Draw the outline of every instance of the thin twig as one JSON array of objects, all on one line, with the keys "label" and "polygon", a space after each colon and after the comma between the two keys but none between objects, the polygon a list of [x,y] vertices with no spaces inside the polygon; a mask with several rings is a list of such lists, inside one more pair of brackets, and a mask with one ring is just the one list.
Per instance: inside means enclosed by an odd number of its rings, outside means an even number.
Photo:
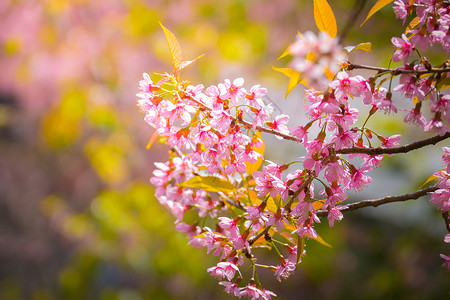
[{"label": "thin twig", "polygon": [[[380,205],[388,203],[404,201],[417,199],[429,193],[433,192],[439,188],[436,186],[432,186],[412,193],[395,196],[388,196],[383,198],[371,200],[364,200],[346,205],[343,209],[340,209],[341,212],[345,212],[354,210],[359,209],[365,207],[376,207]],[[317,212],[317,216],[321,217],[325,217],[328,215],[328,211],[321,210]]]},{"label": "thin twig", "polygon": [[[278,130],[271,129],[266,127],[256,126],[256,129],[260,131],[260,132],[264,132],[279,136],[287,140],[296,141],[294,142],[299,142],[299,140],[297,137],[277,131]],[[187,98],[192,101],[199,105],[204,109],[210,111],[213,109],[209,107],[203,103],[201,101],[190,95],[185,93],[182,97]],[[245,126],[244,127],[249,129],[253,128],[253,124],[247,121],[241,119],[237,119],[233,116],[229,116],[232,120],[241,124]]]},{"label": "thin twig", "polygon": [[449,67],[439,68],[432,68],[424,70],[418,70],[400,69],[398,68],[394,69],[378,67],[349,63],[347,67],[347,70],[359,69],[364,69],[377,71],[383,73],[388,72],[396,74],[414,74],[419,75],[431,73],[443,73],[450,72],[450,68]]},{"label": "thin twig", "polygon": [[446,226],[448,232],[450,233],[450,218],[448,210],[447,212],[443,212],[442,215],[444,219]]},{"label": "thin twig", "polygon": [[316,176],[315,172],[313,171],[309,172],[308,173],[308,177],[294,193],[289,201],[285,206],[284,208],[286,211],[290,211],[292,205],[295,200],[301,192],[302,191],[310,185],[312,181]]},{"label": "thin twig", "polygon": [[362,153],[370,155],[391,154],[406,153],[410,151],[418,149],[429,145],[433,145],[450,137],[450,132],[448,132],[442,136],[438,135],[402,146],[396,147],[388,147],[390,148],[385,147],[369,148],[360,147],[344,148],[336,151],[336,153],[343,154],[358,153]]},{"label": "thin twig", "polygon": [[266,228],[257,235],[254,237],[250,239],[249,240],[249,244],[251,245],[268,232],[272,226],[273,225],[268,225]]},{"label": "thin twig", "polygon": [[355,0],[355,2],[353,6],[352,11],[348,18],[346,23],[341,31],[339,38],[339,43],[342,44],[350,30],[354,25],[366,4],[367,0]]}]

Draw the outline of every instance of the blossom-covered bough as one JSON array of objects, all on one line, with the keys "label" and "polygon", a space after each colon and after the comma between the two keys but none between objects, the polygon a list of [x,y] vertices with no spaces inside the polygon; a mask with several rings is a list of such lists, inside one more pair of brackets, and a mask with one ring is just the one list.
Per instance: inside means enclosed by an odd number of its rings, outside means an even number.
[{"label": "blossom-covered bough", "polygon": [[[169,46],[174,68],[173,74],[156,74],[160,79],[154,83],[147,73],[139,83],[138,106],[145,115],[145,121],[157,130],[152,141],[159,137],[171,147],[168,162],[158,163],[150,181],[156,188],[156,197],[176,218],[176,228],[188,235],[191,246],[200,247],[218,257],[219,263],[207,270],[232,295],[254,299],[270,299],[275,293],[264,289],[258,278],[258,268],[271,269],[279,282],[293,273],[305,253],[305,244],[309,238],[326,244],[316,231],[314,224],[326,217],[330,227],[343,218],[343,212],[369,206],[414,199],[430,194],[432,204],[442,211],[447,228],[450,232],[450,148],[444,147],[443,162],[445,167],[432,175],[426,183],[428,187],[406,194],[345,204],[348,192],[361,190],[372,181],[369,172],[381,164],[384,156],[413,151],[450,138],[450,96],[448,92],[450,77],[450,62],[446,60],[434,65],[421,53],[429,47],[440,48],[446,58],[450,50],[450,7],[447,1],[427,0],[398,0],[393,4],[397,18],[410,20],[402,37],[392,37],[393,50],[392,62],[401,64],[395,68],[367,66],[348,61],[346,54],[359,49],[370,50],[370,43],[343,48],[338,41],[334,16],[327,2],[314,0],[314,14],[320,33],[303,32],[284,54],[293,56],[288,68],[274,68],[290,77],[288,93],[301,82],[305,87],[306,112],[311,120],[305,124],[289,124],[289,115],[272,115],[273,107],[262,100],[268,91],[259,85],[244,87],[244,79],[228,80],[206,88],[180,80],[179,71],[194,61],[182,62],[180,47],[173,34],[163,27]],[[393,93],[399,94],[411,106],[404,116],[404,122],[416,124],[418,129],[435,134],[429,138],[400,146],[401,135],[383,136],[368,127],[370,118],[377,113],[401,113],[393,100]],[[305,147],[306,155],[295,161],[281,165],[264,159],[263,132]],[[269,249],[278,255],[280,263],[276,266],[263,264],[253,253],[256,247]],[[368,107],[367,114],[360,114],[354,104],[359,101]],[[374,72],[368,79],[354,73],[361,68]],[[390,1],[380,1],[368,14],[371,15]],[[450,258],[442,254],[445,266],[449,268]],[[445,242],[450,240],[448,233]]]}]

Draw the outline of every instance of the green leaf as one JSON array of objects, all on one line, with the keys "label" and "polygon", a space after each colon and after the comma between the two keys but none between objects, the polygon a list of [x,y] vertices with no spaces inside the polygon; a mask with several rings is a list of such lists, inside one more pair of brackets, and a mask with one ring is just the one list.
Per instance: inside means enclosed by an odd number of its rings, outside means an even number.
[{"label": "green leaf", "polygon": [[314,16],[316,24],[319,30],[326,32],[333,38],[337,35],[337,29],[336,20],[332,10],[326,0],[314,0]]},{"label": "green leaf", "polygon": [[176,73],[180,68],[180,66],[182,62],[182,53],[181,48],[174,34],[160,23],[160,27],[161,26],[163,30],[168,44],[171,57],[174,69],[174,73]]},{"label": "green leaf", "polygon": [[366,18],[362,24],[359,26],[362,27],[365,22],[374,14],[379,10],[385,6],[393,1],[394,0],[379,0],[372,8],[369,12]]},{"label": "green leaf", "polygon": [[353,52],[355,50],[362,50],[367,52],[371,52],[371,43],[369,42],[365,42],[367,43],[361,43],[356,46],[348,46],[343,48],[349,53]]},{"label": "green leaf", "polygon": [[228,181],[224,179],[218,177],[212,176],[196,176],[182,183],[178,184],[178,186],[185,187],[189,187],[211,192],[221,192],[228,193],[232,192],[237,188]]}]

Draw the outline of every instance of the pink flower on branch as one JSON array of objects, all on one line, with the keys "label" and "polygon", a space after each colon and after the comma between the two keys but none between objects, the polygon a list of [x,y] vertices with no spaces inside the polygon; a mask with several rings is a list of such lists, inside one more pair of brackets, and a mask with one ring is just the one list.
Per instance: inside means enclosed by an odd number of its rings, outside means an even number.
[{"label": "pink flower on branch", "polygon": [[[266,122],[266,125],[270,128],[280,132],[281,133],[285,134],[289,134],[289,130],[287,126],[287,124],[289,120],[289,116],[283,114],[281,115],[276,116],[274,120],[270,122]],[[283,138],[277,135],[276,137],[280,139],[282,139]]]},{"label": "pink flower on branch", "polygon": [[414,49],[414,46],[406,36],[405,34],[402,34],[402,38],[394,37],[391,40],[392,44],[397,48],[392,57],[393,62],[398,62],[404,60],[405,64]]},{"label": "pink flower on branch", "polygon": [[283,277],[285,279],[289,277],[295,270],[296,269],[295,260],[293,261],[287,260],[282,257],[279,259],[281,260],[281,264],[277,266],[277,268],[274,275],[280,283],[281,282],[281,278],[279,277]]},{"label": "pink flower on branch", "polygon": [[241,278],[242,276],[240,273],[239,269],[234,263],[228,262],[220,262],[214,267],[208,268],[207,271],[211,273],[211,276],[215,277],[220,280],[221,279],[225,277],[230,281],[234,278],[236,272],[238,272]]}]

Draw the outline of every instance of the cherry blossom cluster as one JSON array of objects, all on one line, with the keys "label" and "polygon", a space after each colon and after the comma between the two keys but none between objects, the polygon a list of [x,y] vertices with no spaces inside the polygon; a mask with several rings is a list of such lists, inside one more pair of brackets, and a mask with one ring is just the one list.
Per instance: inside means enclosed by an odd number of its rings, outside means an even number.
[{"label": "cherry blossom cluster", "polygon": [[[441,46],[447,54],[450,52],[450,35],[449,31],[450,21],[450,6],[443,1],[423,0],[414,1],[396,0],[394,9],[396,16],[405,22],[409,14],[415,14],[416,16],[401,38],[395,36],[391,40],[396,49],[392,57],[392,61],[397,62],[404,61],[404,70],[414,70],[419,72],[405,73],[400,76],[400,84],[393,90],[400,93],[406,98],[414,99],[415,106],[408,114],[405,118],[405,122],[415,123],[423,127],[425,131],[432,130],[436,130],[442,135],[449,131],[448,123],[450,122],[450,95],[440,94],[436,87],[437,83],[448,76],[448,72],[440,73],[426,72],[431,70],[431,63],[424,57],[420,57],[414,61],[419,63],[407,63],[411,55],[415,50],[420,55],[419,50],[426,51],[428,47]],[[427,121],[421,112],[422,102],[426,99],[430,100],[430,110],[433,117],[430,121]],[[444,64],[438,67],[449,68],[449,63],[444,61]]]},{"label": "cherry blossom cluster", "polygon": [[[138,106],[145,115],[145,120],[171,148],[171,155],[167,163],[158,163],[150,181],[156,188],[156,198],[176,217],[176,228],[188,235],[190,244],[196,247],[205,247],[207,252],[219,257],[220,262],[207,270],[231,295],[256,299],[269,299],[276,294],[263,288],[258,276],[259,267],[272,270],[277,281],[288,278],[294,271],[306,252],[305,243],[309,238],[324,243],[313,226],[326,216],[330,227],[337,221],[341,221],[348,206],[342,204],[350,192],[361,191],[372,181],[369,172],[381,164],[384,154],[393,154],[402,140],[400,135],[385,136],[369,128],[370,117],[380,112],[396,114],[399,110],[394,103],[393,93],[399,94],[413,106],[403,120],[408,123],[416,123],[425,131],[435,131],[443,140],[449,136],[450,96],[440,91],[440,84],[450,73],[448,62],[433,66],[418,50],[425,39],[430,46],[439,45],[448,52],[448,24],[450,12],[442,1],[396,1],[394,9],[397,16],[404,19],[410,14],[418,16],[416,24],[400,38],[393,38],[393,62],[404,62],[399,68],[389,69],[358,65],[349,62],[337,40],[322,32],[317,36],[311,32],[303,33],[288,50],[293,57],[290,66],[302,75],[309,87],[305,90],[306,112],[310,119],[307,124],[289,124],[289,115],[272,115],[273,108],[262,99],[269,92],[258,84],[246,90],[243,78],[228,80],[205,89],[203,85],[195,86],[180,80],[177,75],[159,74],[160,80],[155,83],[146,72],[139,84]],[[307,154],[294,161],[280,165],[274,162],[264,161],[262,132],[304,146]],[[444,147],[443,160],[447,167],[434,175],[439,179],[438,186],[431,191],[432,203],[442,210],[448,219],[450,188],[449,181],[450,149]],[[262,264],[254,254],[255,247],[264,247],[276,254],[280,263],[276,266]],[[370,78],[352,74],[356,68],[378,71]],[[423,102],[428,102],[432,119],[428,121],[422,111]],[[360,101],[368,108],[361,114],[356,106]],[[394,77],[399,77],[399,84],[393,85]],[[440,255],[445,259],[448,267],[449,257]],[[381,86],[389,80],[389,87]],[[442,30],[446,35],[440,38]]]},{"label": "cherry blossom cluster", "polygon": [[394,45],[400,48],[393,56],[393,61],[407,60],[412,51],[417,47],[424,51],[429,47],[436,45],[441,45],[448,53],[450,50],[450,36],[449,32],[450,20],[449,14],[450,8],[448,1],[424,0],[395,0],[394,10],[396,17],[402,20],[404,24],[408,16],[413,13],[416,15],[416,21],[413,28],[407,28],[406,33],[402,39],[398,38],[392,38]]},{"label": "cherry blossom cluster", "polygon": [[[446,167],[432,175],[438,180],[438,188],[431,196],[431,200],[434,205],[442,211],[447,225],[450,229],[450,218],[449,214],[450,208],[450,148],[446,147],[443,147],[444,155],[443,153],[442,159]],[[445,260],[443,266],[449,270],[450,270],[450,256],[447,256],[441,253],[441,257]],[[444,240],[446,243],[450,243],[450,232],[445,236]]]},{"label": "cherry blossom cluster", "polygon": [[331,37],[325,32],[320,31],[318,35],[311,31],[298,35],[296,42],[291,45],[288,50],[293,56],[290,66],[303,74],[307,74],[308,84],[317,89],[322,89],[327,87],[329,80],[327,77],[327,73],[332,74],[339,70],[339,63],[345,58],[342,47],[340,45],[337,39]]}]

